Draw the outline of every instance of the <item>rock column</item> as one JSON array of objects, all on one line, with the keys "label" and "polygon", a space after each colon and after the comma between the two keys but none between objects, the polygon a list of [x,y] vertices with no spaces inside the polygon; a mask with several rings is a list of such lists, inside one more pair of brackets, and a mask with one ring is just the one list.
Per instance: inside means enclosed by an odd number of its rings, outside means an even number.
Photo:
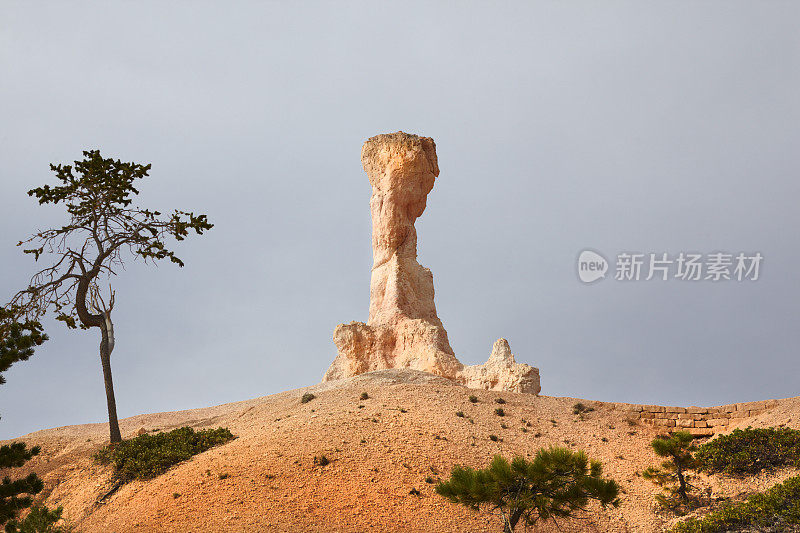
[{"label": "rock column", "polygon": [[429,194],[439,173],[435,143],[431,138],[398,132],[371,137],[362,147],[361,160],[372,187],[371,200],[373,263],[371,278],[369,316],[366,323],[354,322],[337,326],[333,338],[338,354],[322,381],[346,378],[369,371],[392,368],[407,368],[434,373],[473,387],[539,393],[538,369],[515,363],[507,342],[502,339],[503,346],[496,345],[488,364],[464,367],[455,356],[435,307],[433,277],[430,270],[420,265],[417,260],[417,235],[414,222],[423,214]]}]

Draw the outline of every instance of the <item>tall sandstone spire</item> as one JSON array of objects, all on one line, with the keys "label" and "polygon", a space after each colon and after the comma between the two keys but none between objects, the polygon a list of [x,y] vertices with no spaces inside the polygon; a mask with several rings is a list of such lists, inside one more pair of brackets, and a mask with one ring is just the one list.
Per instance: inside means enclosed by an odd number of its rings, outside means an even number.
[{"label": "tall sandstone spire", "polygon": [[372,137],[362,147],[361,160],[372,187],[371,200],[373,264],[370,287],[369,317],[367,323],[353,322],[337,326],[332,337],[339,353],[322,380],[324,381],[346,378],[376,369],[407,368],[438,374],[473,388],[535,393],[540,391],[538,369],[515,362],[505,338],[496,342],[489,361],[485,365],[464,366],[457,360],[449,343],[446,331],[436,313],[432,272],[417,262],[417,235],[414,222],[423,214],[429,194],[439,173],[435,143],[431,138],[399,132]]}]

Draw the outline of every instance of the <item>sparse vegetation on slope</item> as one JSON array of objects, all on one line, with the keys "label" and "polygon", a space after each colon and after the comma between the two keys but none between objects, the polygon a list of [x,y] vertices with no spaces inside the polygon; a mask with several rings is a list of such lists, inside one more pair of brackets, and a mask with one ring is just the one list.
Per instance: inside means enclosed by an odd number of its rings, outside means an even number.
[{"label": "sparse vegetation on slope", "polygon": [[198,431],[188,427],[182,427],[166,433],[146,434],[104,447],[96,453],[95,459],[102,464],[111,464],[114,469],[114,475],[121,483],[136,479],[151,479],[165,472],[172,466],[186,460],[215,446],[228,442],[234,438],[233,434],[226,428],[209,429]]},{"label": "sparse vegetation on slope", "polygon": [[800,466],[800,431],[788,428],[762,428],[754,429],[749,427],[744,430],[734,430],[730,435],[722,435],[698,448],[696,456],[700,470],[710,473],[723,473],[733,475],[753,475],[767,469],[790,466]]},{"label": "sparse vegetation on slope", "polygon": [[[495,404],[496,393],[470,390],[418,372],[381,371],[326,387],[304,388],[253,400],[183,412],[142,415],[121,424],[128,435],[142,428],[174,428],[187,425],[196,428],[228,427],[237,439],[175,466],[153,480],[123,485],[113,497],[106,497],[110,467],[101,472],[90,460],[107,434],[102,424],[46,430],[26,438],[29,446],[38,445],[43,449],[34,466],[27,465],[20,472],[34,471],[48,480],[48,506],[64,505],[64,517],[80,531],[158,531],[167,524],[176,531],[313,531],[321,533],[378,529],[387,533],[422,530],[432,533],[503,531],[499,516],[451,504],[434,492],[437,482],[448,479],[454,465],[488,468],[494,454],[501,454],[509,461],[519,455],[532,462],[537,449],[559,446],[585,450],[591,458],[602,461],[604,473],[624,485],[619,509],[605,513],[594,503],[571,519],[536,523],[536,531],[661,532],[666,514],[654,505],[652,484],[640,478],[642,470],[662,463],[649,446],[654,437],[648,427],[631,436],[625,422],[628,411],[581,399],[596,409],[583,423],[571,412],[577,399],[502,393],[507,405]],[[726,478],[722,484],[704,478],[694,482],[703,491],[713,487],[713,498],[704,498],[715,510],[726,500],[764,490],[794,474],[781,470],[750,478]],[[763,415],[749,423],[756,427],[800,420],[800,400],[787,400],[779,413]],[[300,397],[310,389],[319,397],[308,405],[300,404]],[[313,465],[313,457],[325,454],[331,463],[326,466]],[[363,409],[355,409],[364,390],[371,396]],[[503,419],[493,413],[498,406],[508,411]],[[472,393],[481,399],[476,405],[467,400]],[[522,518],[515,531],[524,531]],[[94,505],[98,498],[104,498],[104,505]],[[413,487],[422,494],[409,496]],[[461,409],[465,418],[454,416]]]},{"label": "sparse vegetation on slope", "polygon": [[11,521],[5,526],[5,533],[65,533],[70,530],[66,527],[56,525],[61,519],[62,511],[61,507],[51,510],[44,506],[33,506],[24,519]]},{"label": "sparse vegetation on slope", "polygon": [[753,495],[744,501],[727,505],[700,518],[692,518],[672,528],[672,533],[711,533],[733,531],[760,531],[783,532],[800,530],[800,476],[795,476],[764,492]]}]

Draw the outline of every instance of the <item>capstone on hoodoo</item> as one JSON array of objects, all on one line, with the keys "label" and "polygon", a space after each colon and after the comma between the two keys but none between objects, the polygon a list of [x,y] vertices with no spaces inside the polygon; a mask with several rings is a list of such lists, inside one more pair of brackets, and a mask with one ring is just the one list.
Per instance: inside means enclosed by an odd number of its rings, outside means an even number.
[{"label": "capstone on hoodoo", "polygon": [[322,381],[346,378],[369,371],[394,368],[410,368],[443,376],[473,388],[522,392],[538,394],[540,390],[539,370],[528,365],[516,362],[505,339],[498,339],[486,364],[465,366],[458,361],[449,343],[446,331],[436,313],[432,272],[417,262],[417,235],[414,222],[425,211],[427,198],[439,173],[435,142],[430,138],[398,132],[371,137],[362,147],[361,161],[372,187],[371,200],[373,265],[371,278],[369,316],[366,323],[354,322],[337,326],[332,337],[339,352]]}]

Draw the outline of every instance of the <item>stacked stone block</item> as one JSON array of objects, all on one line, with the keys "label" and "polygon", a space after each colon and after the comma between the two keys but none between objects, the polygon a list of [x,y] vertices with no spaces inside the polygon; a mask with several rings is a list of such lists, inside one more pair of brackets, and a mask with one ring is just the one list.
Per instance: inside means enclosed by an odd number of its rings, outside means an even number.
[{"label": "stacked stone block", "polygon": [[678,407],[649,405],[617,404],[617,408],[629,411],[637,417],[641,423],[648,425],[667,432],[680,431],[686,431],[698,437],[705,437],[714,435],[718,431],[725,430],[731,424],[736,422],[740,419],[753,417],[777,406],[778,400],[765,400],[762,401],[732,404],[715,407]]}]

